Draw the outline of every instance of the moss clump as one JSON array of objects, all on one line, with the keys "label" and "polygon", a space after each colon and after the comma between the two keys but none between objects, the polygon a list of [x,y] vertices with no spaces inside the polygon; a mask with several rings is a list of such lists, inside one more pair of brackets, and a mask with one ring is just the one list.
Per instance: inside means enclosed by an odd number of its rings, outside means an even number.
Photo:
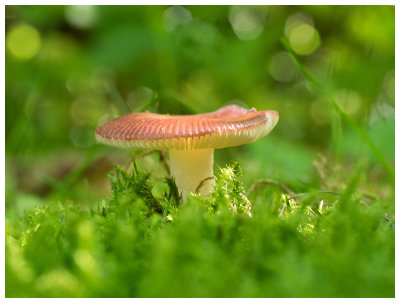
[{"label": "moss clump", "polygon": [[384,203],[364,204],[356,190],[356,180],[346,187],[341,195],[322,201],[311,193],[300,199],[285,196],[279,187],[275,187],[251,205],[239,177],[241,168],[236,164],[222,169],[216,177],[215,191],[207,198],[190,194],[187,203],[182,204],[173,181],[169,178],[165,183],[165,191],[156,197],[152,192],[153,187],[148,175],[135,169],[128,173],[117,167],[111,178],[113,193],[111,197],[86,210],[69,201],[54,201],[25,213],[23,224],[19,217],[6,216],[6,297],[394,297],[394,223],[384,218]]}]

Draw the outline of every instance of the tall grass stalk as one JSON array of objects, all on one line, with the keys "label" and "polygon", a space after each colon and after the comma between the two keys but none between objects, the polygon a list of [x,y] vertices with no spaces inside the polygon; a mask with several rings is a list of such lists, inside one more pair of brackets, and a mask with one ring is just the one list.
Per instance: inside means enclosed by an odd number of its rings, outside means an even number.
[{"label": "tall grass stalk", "polygon": [[[308,70],[300,59],[296,55],[289,45],[286,39],[282,38],[281,41],[285,49],[289,54],[294,63],[298,69],[305,78],[307,80],[320,91],[322,95],[328,99],[330,104],[336,113],[348,123],[348,124],[369,147],[377,159],[385,169],[390,178],[393,188],[395,184],[395,173],[393,168],[387,160],[382,152],[375,144],[362,126],[351,116],[340,108],[333,96],[330,89],[315,78]],[[341,137],[341,121],[332,120],[332,130],[335,146],[338,146],[337,142]]]}]

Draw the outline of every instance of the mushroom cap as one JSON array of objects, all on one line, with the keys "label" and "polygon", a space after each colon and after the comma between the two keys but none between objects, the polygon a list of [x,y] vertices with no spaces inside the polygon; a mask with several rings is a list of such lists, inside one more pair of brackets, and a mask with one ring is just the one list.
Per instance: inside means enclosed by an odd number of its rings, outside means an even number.
[{"label": "mushroom cap", "polygon": [[169,115],[149,113],[132,113],[115,119],[103,125],[98,128],[95,135],[97,140],[102,143],[133,149],[141,149],[145,148],[161,150],[164,149],[180,149],[178,150],[213,148],[222,148],[241,145],[253,142],[269,133],[275,126],[279,119],[279,114],[275,111],[257,111],[253,108],[249,110],[236,105],[229,105],[211,113],[192,115]]}]

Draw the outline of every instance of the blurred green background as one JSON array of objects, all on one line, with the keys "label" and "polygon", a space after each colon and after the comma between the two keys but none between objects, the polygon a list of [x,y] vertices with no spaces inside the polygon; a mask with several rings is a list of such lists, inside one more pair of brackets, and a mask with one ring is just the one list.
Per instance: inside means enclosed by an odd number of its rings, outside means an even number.
[{"label": "blurred green background", "polygon": [[[187,114],[208,112],[233,103],[262,110],[272,109],[280,112],[280,122],[270,135],[250,145],[216,151],[216,165],[223,166],[230,160],[238,160],[243,168],[243,181],[247,187],[259,178],[271,178],[289,183],[293,186],[336,189],[334,184],[321,183],[314,161],[326,162],[331,168],[340,167],[332,172],[346,176],[346,170],[362,161],[367,168],[364,180],[367,190],[386,198],[393,197],[394,193],[386,171],[365,142],[336,112],[327,97],[308,83],[282,44],[283,38],[313,76],[328,89],[335,102],[365,130],[390,164],[394,167],[394,83],[395,13],[393,6],[136,6],[6,6],[6,122],[6,206],[32,205],[49,198],[68,199],[87,204],[110,194],[110,188],[107,174],[115,163],[127,166],[132,155],[126,151],[96,144],[93,134],[98,126],[127,111],[147,111],[175,114]],[[157,172],[158,158],[154,155],[139,161],[148,171]]]}]

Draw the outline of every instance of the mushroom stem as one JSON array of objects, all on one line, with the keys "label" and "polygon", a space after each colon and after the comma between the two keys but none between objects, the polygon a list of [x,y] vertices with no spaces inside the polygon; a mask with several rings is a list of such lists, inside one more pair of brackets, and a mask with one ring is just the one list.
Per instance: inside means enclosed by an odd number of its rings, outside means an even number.
[{"label": "mushroom stem", "polygon": [[[213,155],[214,149],[210,148],[205,149],[189,150],[182,150],[170,149],[170,166],[171,176],[175,178],[175,181],[179,191],[182,195],[184,201],[185,201],[189,192],[195,192],[200,183],[205,179],[213,176],[213,162],[214,158]],[[204,196],[208,194],[212,191],[214,180],[210,179],[205,181],[199,190],[199,193]]]}]

